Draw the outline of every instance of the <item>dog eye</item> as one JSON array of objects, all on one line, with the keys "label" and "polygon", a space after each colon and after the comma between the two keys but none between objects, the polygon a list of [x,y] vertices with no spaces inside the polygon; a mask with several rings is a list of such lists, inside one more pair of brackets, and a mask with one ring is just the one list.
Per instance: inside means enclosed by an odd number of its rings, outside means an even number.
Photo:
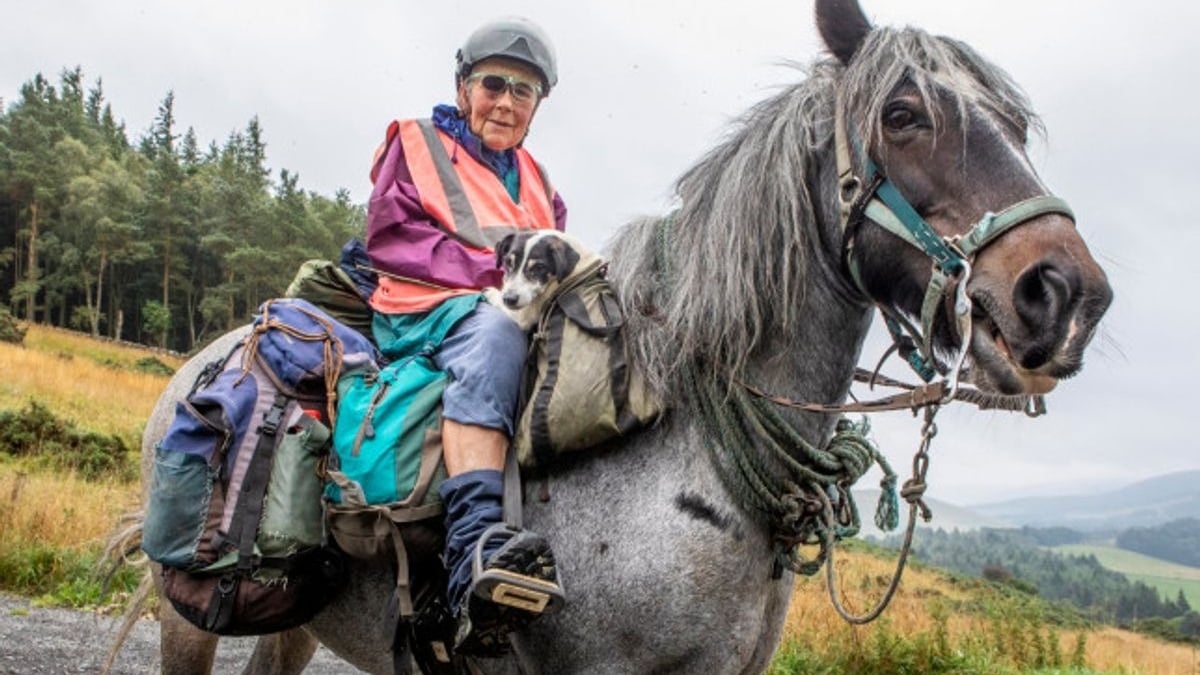
[{"label": "dog eye", "polygon": [[536,275],[542,273],[545,269],[544,263],[536,262],[530,262],[526,267],[527,273],[531,275]]}]

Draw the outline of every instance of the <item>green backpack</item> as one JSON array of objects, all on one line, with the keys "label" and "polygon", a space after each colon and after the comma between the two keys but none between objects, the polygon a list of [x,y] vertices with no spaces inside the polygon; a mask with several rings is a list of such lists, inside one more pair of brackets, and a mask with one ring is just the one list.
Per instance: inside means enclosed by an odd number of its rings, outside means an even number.
[{"label": "green backpack", "polygon": [[607,264],[600,260],[568,278],[548,303],[530,340],[524,382],[524,407],[519,417],[513,444],[523,469],[546,470],[562,455],[590,449],[654,422],[661,413],[661,405],[646,386],[640,372],[630,367],[623,333],[624,319],[617,297],[606,277]]}]

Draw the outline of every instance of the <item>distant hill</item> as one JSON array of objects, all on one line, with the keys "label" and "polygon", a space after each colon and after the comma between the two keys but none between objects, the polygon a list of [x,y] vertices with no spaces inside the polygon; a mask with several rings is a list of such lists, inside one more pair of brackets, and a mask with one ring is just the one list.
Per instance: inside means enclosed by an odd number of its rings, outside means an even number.
[{"label": "distant hill", "polygon": [[1012,527],[1028,526],[1039,527],[1063,526],[1086,532],[1117,531],[1128,528],[1154,526],[1179,518],[1200,517],[1200,469],[1170,473],[1141,481],[1113,491],[1084,495],[1024,498],[971,506],[970,511]]},{"label": "distant hill", "polygon": [[[1009,527],[1006,522],[990,516],[982,514],[970,508],[966,508],[928,497],[924,500],[934,515],[932,521],[928,523],[918,520],[918,528],[942,529],[948,531],[971,531],[983,528],[1000,528]],[[875,526],[873,521],[876,506],[880,493],[879,489],[854,489],[853,493],[859,509],[862,522],[861,536],[880,539],[894,533],[884,533]],[[897,532],[902,532],[907,522],[909,506],[901,499],[900,525]]]}]

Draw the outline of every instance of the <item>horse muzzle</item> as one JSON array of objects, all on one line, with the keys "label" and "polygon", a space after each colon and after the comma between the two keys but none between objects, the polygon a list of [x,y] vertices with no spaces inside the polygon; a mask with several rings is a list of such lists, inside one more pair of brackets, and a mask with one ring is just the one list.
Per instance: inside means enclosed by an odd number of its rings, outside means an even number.
[{"label": "horse muzzle", "polygon": [[[1112,291],[1103,273],[1089,256],[1074,255],[1061,249],[1061,243],[1058,252],[1039,256],[1014,275],[1005,273],[1021,256],[997,250],[1000,273],[988,274],[988,261],[981,260],[969,290],[974,311],[970,344],[971,367],[968,379],[979,388],[1005,394],[1046,394],[1059,382],[1079,372],[1083,364],[1083,352],[1093,335],[1100,319],[1111,303]],[[1019,248],[1027,252],[1039,248],[1028,241],[1020,241]],[[1010,286],[992,281],[1000,278],[1013,279]]]}]

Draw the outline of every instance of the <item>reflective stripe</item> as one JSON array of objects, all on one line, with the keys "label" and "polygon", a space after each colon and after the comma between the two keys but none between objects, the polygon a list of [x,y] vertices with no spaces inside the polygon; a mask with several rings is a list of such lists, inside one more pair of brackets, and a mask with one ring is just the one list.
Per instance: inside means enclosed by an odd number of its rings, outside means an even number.
[{"label": "reflective stripe", "polygon": [[457,235],[469,243],[480,248],[488,247],[460,179],[456,171],[455,163],[445,151],[437,130],[430,119],[423,119],[416,122],[427,145],[433,164],[441,183],[452,217],[448,223]]},{"label": "reflective stripe", "polygon": [[429,119],[401,121],[398,135],[403,147],[405,159],[424,208],[443,230],[470,247],[488,251],[507,234],[524,229],[553,229],[556,225],[552,206],[554,192],[544,171],[522,147],[515,149],[520,186],[518,200],[514,201],[496,174],[464,150],[455,148],[455,140],[437,129]]}]

